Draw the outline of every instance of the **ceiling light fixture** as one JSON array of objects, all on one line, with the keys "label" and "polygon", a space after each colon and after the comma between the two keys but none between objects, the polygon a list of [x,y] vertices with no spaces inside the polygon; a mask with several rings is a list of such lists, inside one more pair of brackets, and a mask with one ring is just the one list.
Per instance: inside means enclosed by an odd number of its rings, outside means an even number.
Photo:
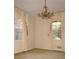
[{"label": "ceiling light fixture", "polygon": [[46,0],[45,1],[45,5],[42,10],[38,15],[43,18],[51,18],[54,14],[54,13],[49,11],[48,7],[46,5]]}]

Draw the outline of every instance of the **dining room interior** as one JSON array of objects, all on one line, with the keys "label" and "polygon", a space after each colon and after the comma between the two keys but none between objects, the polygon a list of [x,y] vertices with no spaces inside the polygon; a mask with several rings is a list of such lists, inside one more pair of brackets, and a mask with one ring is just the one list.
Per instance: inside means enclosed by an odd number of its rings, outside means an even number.
[{"label": "dining room interior", "polygon": [[14,59],[65,59],[65,0],[14,0]]}]

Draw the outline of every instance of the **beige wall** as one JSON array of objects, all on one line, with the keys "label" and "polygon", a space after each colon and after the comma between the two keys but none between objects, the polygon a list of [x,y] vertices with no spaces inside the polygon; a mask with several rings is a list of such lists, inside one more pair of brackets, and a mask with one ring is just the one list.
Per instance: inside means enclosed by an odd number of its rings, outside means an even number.
[{"label": "beige wall", "polygon": [[23,26],[23,30],[21,31],[23,31],[23,35],[21,40],[14,40],[14,47],[15,53],[17,53],[29,50],[29,49],[33,49],[34,47],[34,20],[32,16],[28,13],[23,10],[20,9],[15,7],[15,11],[14,9],[15,15],[13,15],[21,19],[22,19],[23,22],[26,22],[28,30],[28,37],[27,34],[26,29],[27,31],[25,23]]},{"label": "beige wall", "polygon": [[[52,50],[57,50],[64,51],[64,43],[65,45],[64,40],[64,12],[59,12],[54,14],[56,15],[51,18],[53,19],[42,19],[38,17],[36,18],[35,25],[35,48],[47,49]],[[50,26],[51,22],[55,21],[53,20],[57,20],[62,22],[62,39],[60,41],[54,40],[51,38],[50,30]],[[63,48],[59,49],[57,48],[57,46],[61,46]],[[48,34],[49,34],[49,35],[48,36]]]},{"label": "beige wall", "polygon": [[[21,30],[23,35],[22,38],[23,39],[18,40],[14,40],[14,52],[17,53],[25,50],[26,48],[25,43],[26,45],[26,39],[25,38],[27,37],[25,33],[25,29],[24,26],[25,27],[23,23],[23,26],[22,30]],[[25,13],[23,13],[25,12],[20,9],[16,8],[14,10],[14,17],[19,18],[16,20],[22,20],[20,21],[24,22],[25,17],[24,16]]]},{"label": "beige wall", "polygon": [[35,29],[34,31],[35,28],[34,23],[35,22],[33,16],[29,15],[27,23],[28,23],[28,39],[26,44],[28,45],[27,48],[27,50],[33,49],[35,45],[34,46],[35,39],[34,38],[35,34],[34,36]]},{"label": "beige wall", "polygon": [[[22,52],[22,50],[27,52],[16,54],[15,55],[15,59],[64,59],[65,55],[64,56],[64,52],[52,51],[55,50],[57,50],[57,45],[59,45],[59,44],[63,46],[61,47],[64,47],[64,36],[61,41],[54,41],[53,38],[52,40],[50,35],[48,35],[50,31],[50,26],[51,20],[49,19],[50,20],[45,20],[38,17],[36,17],[36,18],[28,14],[26,14],[26,20],[28,27],[28,36],[26,37],[27,38],[22,41],[24,42],[20,41],[22,42],[18,41],[15,41],[15,46],[18,50],[18,46],[21,50]],[[54,14],[57,15],[53,17],[52,20],[59,19],[60,21],[60,18],[63,22],[64,20],[64,12],[62,12]],[[43,50],[37,49],[29,51],[26,51],[31,49],[35,48],[48,49],[48,50]],[[64,34],[62,31],[62,36]],[[65,49],[63,48],[64,49],[60,50],[62,51]],[[64,27],[63,25],[63,29],[64,31]],[[51,51],[47,51],[49,50],[53,50]],[[22,45],[23,48],[21,48]],[[57,17],[58,15],[58,19]],[[19,49],[18,51],[20,51]],[[64,25],[64,22],[63,23]]]},{"label": "beige wall", "polygon": [[49,23],[47,22],[48,21],[37,17],[36,20],[36,25],[35,30],[36,28],[35,32],[35,36],[36,34],[35,39],[35,47],[38,48],[45,48],[43,49],[47,48],[45,49],[51,48],[51,42],[53,42],[49,40],[50,38],[48,36],[49,27]]},{"label": "beige wall", "polygon": [[15,55],[15,59],[65,59],[65,54],[62,52],[53,51],[43,50],[42,50],[37,49],[33,50],[22,53]]},{"label": "beige wall", "polygon": [[[18,14],[18,13],[16,13],[14,14],[18,16],[19,17],[22,17],[23,18],[24,21],[26,21],[28,28],[28,35],[27,37],[26,30],[26,26],[24,25],[25,26],[23,32],[24,32],[23,36],[25,37],[21,40],[14,40],[15,46],[14,45],[15,53],[16,53],[29,50],[34,48],[38,48],[51,50],[55,50],[64,51],[64,12],[59,12],[54,14],[56,15],[51,18],[53,19],[42,19],[38,17],[36,17],[32,15],[31,15],[28,13],[24,12],[24,11],[17,8],[16,8],[15,12],[17,10],[17,12],[20,12],[19,13],[19,16]],[[62,22],[63,26],[61,27],[63,28],[62,33],[62,39],[59,41],[54,40],[51,38],[50,29],[50,25],[52,21],[56,20],[56,19]],[[58,49],[57,46],[61,46],[62,48],[63,49]],[[24,18],[23,17],[25,17],[26,15],[26,18]]]}]

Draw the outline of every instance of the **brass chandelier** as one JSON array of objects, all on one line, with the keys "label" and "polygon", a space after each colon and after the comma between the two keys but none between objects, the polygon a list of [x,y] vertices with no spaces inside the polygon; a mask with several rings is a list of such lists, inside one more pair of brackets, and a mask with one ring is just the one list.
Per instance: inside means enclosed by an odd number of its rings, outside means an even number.
[{"label": "brass chandelier", "polygon": [[45,0],[45,4],[42,10],[38,15],[43,18],[51,18],[54,14],[54,13],[49,11],[48,7],[46,5],[46,0]]}]

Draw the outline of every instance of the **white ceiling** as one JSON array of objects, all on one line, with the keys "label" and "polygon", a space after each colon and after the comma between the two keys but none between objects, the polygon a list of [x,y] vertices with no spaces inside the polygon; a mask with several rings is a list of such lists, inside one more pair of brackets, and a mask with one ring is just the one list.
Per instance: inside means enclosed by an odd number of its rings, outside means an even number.
[{"label": "white ceiling", "polygon": [[[44,4],[44,0],[14,0],[14,5],[17,7],[29,12],[33,14],[35,14],[39,13],[42,8],[43,8]],[[61,11],[65,10],[65,0],[47,0],[47,5],[49,9],[50,10],[54,10],[56,12],[57,11]]]}]

